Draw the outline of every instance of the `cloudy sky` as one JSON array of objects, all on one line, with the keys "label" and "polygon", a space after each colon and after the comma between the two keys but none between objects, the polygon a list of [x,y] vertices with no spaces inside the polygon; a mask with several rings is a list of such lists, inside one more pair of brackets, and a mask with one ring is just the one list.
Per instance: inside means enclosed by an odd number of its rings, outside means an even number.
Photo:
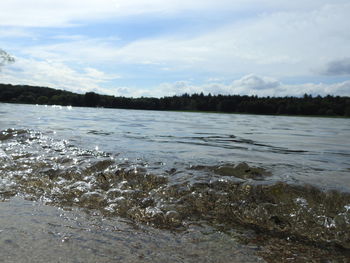
[{"label": "cloudy sky", "polygon": [[350,95],[350,0],[345,0],[147,0],[0,0],[0,48],[15,56],[16,62],[1,68],[0,83],[25,84],[47,86],[82,93],[93,91],[104,94],[128,96],[164,96],[178,94],[200,92],[216,94],[243,94],[265,96],[301,95],[305,93],[316,95]]}]

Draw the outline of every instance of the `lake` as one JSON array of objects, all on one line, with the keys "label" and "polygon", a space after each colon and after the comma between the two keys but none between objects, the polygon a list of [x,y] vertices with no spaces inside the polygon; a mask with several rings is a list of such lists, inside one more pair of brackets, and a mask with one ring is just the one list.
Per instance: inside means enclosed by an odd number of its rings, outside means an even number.
[{"label": "lake", "polygon": [[270,262],[326,260],[330,262],[344,262],[350,255],[350,119],[336,118],[296,117],[231,114],[169,112],[8,104],[0,104],[0,198],[0,256],[8,262],[190,262]]}]

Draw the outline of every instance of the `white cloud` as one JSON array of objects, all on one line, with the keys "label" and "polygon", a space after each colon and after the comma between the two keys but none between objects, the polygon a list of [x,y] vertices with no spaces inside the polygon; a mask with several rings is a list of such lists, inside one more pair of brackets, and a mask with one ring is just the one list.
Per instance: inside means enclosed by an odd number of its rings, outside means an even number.
[{"label": "white cloud", "polygon": [[31,32],[22,28],[6,27],[8,28],[0,28],[0,36],[2,39],[9,38],[17,38],[28,37],[33,38],[35,35]]},{"label": "white cloud", "polygon": [[281,84],[280,82],[275,79],[267,77],[260,77],[253,74],[249,74],[238,80],[234,81],[232,85],[238,87],[240,87],[244,90],[259,90],[274,89],[280,86]]},{"label": "white cloud", "polygon": [[89,77],[89,78],[93,78],[93,79],[105,81],[110,80],[114,80],[120,78],[120,76],[118,75],[110,75],[98,70],[94,68],[89,67],[84,69],[85,71],[85,75]]},{"label": "white cloud", "polygon": [[[196,85],[185,81],[180,81],[172,83],[162,83],[158,88],[150,90],[137,91],[137,94],[142,94],[147,97],[149,93],[157,97],[177,95],[198,93],[213,94],[232,95],[236,94],[241,95],[275,96],[301,96],[305,94],[319,95],[323,96],[330,95],[350,96],[350,81],[346,81],[332,84],[321,83],[317,84],[313,83],[297,84],[292,85],[283,83],[275,79],[268,77],[263,77],[252,74],[249,74],[228,84],[219,83],[209,83]],[[129,89],[128,94],[135,96]]]},{"label": "white cloud", "polygon": [[68,62],[86,63],[93,64],[102,62],[105,63],[111,62],[118,63],[117,58],[119,40],[116,38],[108,38],[104,39],[98,38],[90,38],[79,35],[75,35],[70,37],[62,35],[60,35],[53,38],[61,40],[54,44],[28,46],[27,48],[18,50],[18,52],[28,56],[42,60],[48,59],[52,60]]},{"label": "white cloud", "polygon": [[101,88],[101,85],[112,80],[120,78],[120,75],[115,75],[107,74],[94,68],[85,68],[83,72],[80,72],[70,67],[63,63],[55,61],[38,61],[30,59],[17,58],[16,65],[6,67],[0,74],[2,83],[19,84],[42,86],[45,86],[59,89],[63,89],[79,93],[84,93],[88,91],[93,91],[104,94],[110,94],[110,90],[105,88]]},{"label": "white cloud", "polygon": [[[2,0],[0,3],[0,25],[7,26],[43,27],[71,26],[84,21],[94,19],[103,19],[118,18],[133,15],[137,15],[147,13],[156,13],[167,14],[177,12],[181,10],[213,7],[213,1],[203,0],[200,5],[193,1],[178,0],[172,1],[150,0],[151,1],[131,0],[126,1],[112,0],[76,0],[72,1],[52,0]],[[228,3],[229,1],[223,0],[222,3]]]},{"label": "white cloud", "polygon": [[45,0],[29,0],[25,1],[17,0],[2,0],[0,3],[0,25],[7,26],[39,27],[46,27],[69,26],[74,24],[74,22],[80,19],[93,18],[100,15],[110,13],[113,9],[112,1],[104,0],[94,1],[88,0],[84,1],[76,0],[77,1]]},{"label": "white cloud", "polygon": [[[147,14],[156,14],[166,16],[187,12],[209,12],[226,11],[237,12],[249,10],[267,10],[267,12],[279,10],[310,10],[330,2],[329,0],[313,0],[305,1],[301,0],[287,1],[265,0],[219,0],[204,0],[200,1],[194,0],[150,0],[146,1],[142,0],[76,0],[72,1],[52,0],[0,0],[0,25],[5,26],[46,27],[71,26],[92,19],[103,19],[120,18],[132,15]],[[336,0],[331,3],[346,3],[346,0]]]},{"label": "white cloud", "polygon": [[329,94],[336,95],[350,96],[350,81],[347,81],[331,84],[318,83],[320,84],[310,83],[291,85],[286,84],[274,78],[252,74],[246,75],[228,84],[218,81],[213,80],[199,84],[194,84],[189,81],[178,81],[171,83],[162,83],[158,87],[152,88],[129,87],[125,86],[121,87],[116,85],[112,88],[103,87],[106,82],[111,86],[112,81],[120,78],[120,76],[115,74],[108,74],[92,67],[86,67],[81,72],[74,69],[59,61],[39,61],[28,59],[17,58],[17,63],[4,68],[0,75],[2,83],[20,84],[44,86],[81,93],[92,91],[102,94],[131,97],[158,97],[196,93],[227,94],[252,95],[265,96],[301,96],[305,93],[324,96]]},{"label": "white cloud", "polygon": [[348,16],[350,12],[350,4],[335,6],[328,5],[309,12],[280,12],[266,15],[239,23],[232,23],[200,35],[195,35],[191,38],[178,36],[139,40],[118,49],[114,54],[118,60],[128,63],[146,63],[180,69],[191,69],[196,71],[213,72],[226,75],[233,74],[244,74],[251,71],[261,74],[273,74],[280,77],[310,74],[315,69],[327,61],[350,53],[350,37],[349,33],[350,23]]},{"label": "white cloud", "polygon": [[[349,81],[333,84],[320,84],[288,85],[276,79],[293,78],[301,78],[301,76],[320,75],[329,61],[336,61],[350,54],[350,21],[348,17],[350,10],[350,4],[348,0],[279,1],[275,0],[202,0],[176,0],[172,1],[158,0],[143,1],[139,0],[76,0],[72,1],[52,0],[0,0],[0,26],[4,26],[0,31],[0,40],[14,52],[19,61],[13,66],[5,69],[1,77],[2,82],[42,85],[82,92],[92,90],[119,95],[134,96],[159,96],[183,93],[199,92],[253,94],[262,95],[300,95],[306,92],[320,95],[332,94],[349,95]],[[156,17],[189,15],[196,12],[203,13],[203,17],[215,15],[220,16],[221,12],[231,13],[233,20],[225,21],[209,30],[201,30],[192,34],[162,34],[129,42],[116,38],[98,38],[94,36],[72,35],[66,34],[61,30],[59,35],[51,38],[49,42],[55,44],[44,44],[39,41],[22,44],[6,42],[6,37],[34,37],[30,27],[49,27],[54,32],[54,27],[63,27],[89,23],[96,19],[120,19],[141,14],[156,15]],[[102,64],[110,73],[113,69],[126,67],[140,71],[151,72],[156,78],[161,79],[163,74],[168,76],[173,73],[179,80],[186,79],[183,75],[191,75],[196,79],[212,77],[209,83],[197,85],[182,81],[171,83],[164,78],[164,83],[154,90],[125,87],[118,87],[113,91],[107,88],[118,75],[106,74],[98,67]],[[222,84],[233,79],[237,79],[229,84]]]},{"label": "white cloud", "polygon": [[[117,38],[99,39],[80,36],[72,40],[67,39],[51,45],[40,45],[27,48],[24,52],[34,57],[45,59],[93,63],[99,62],[117,65],[127,64],[159,67],[159,70],[192,71],[196,73],[211,73],[216,77],[223,77],[238,76],[252,72],[263,75],[273,75],[279,78],[314,74],[321,71],[319,66],[350,53],[350,37],[349,33],[350,23],[348,16],[350,12],[350,3],[325,5],[310,10],[274,12],[252,17],[242,21],[222,25],[212,30],[189,36],[174,35],[140,39],[124,44]],[[157,3],[161,6],[156,0],[153,4]]]}]

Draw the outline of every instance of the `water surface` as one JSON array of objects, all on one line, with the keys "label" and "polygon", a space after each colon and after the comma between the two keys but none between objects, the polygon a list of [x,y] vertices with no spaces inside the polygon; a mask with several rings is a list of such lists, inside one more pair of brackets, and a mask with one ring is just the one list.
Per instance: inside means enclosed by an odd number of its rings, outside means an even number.
[{"label": "water surface", "polygon": [[116,261],[130,262],[161,261],[172,256],[172,262],[220,262],[276,262],[320,259],[337,262],[347,258],[350,245],[350,139],[350,119],[315,118],[168,112],[0,104],[0,195],[5,202],[0,203],[2,228],[0,242],[10,249],[3,249],[0,254],[6,256],[9,262],[34,258],[38,254],[59,258],[73,262]]}]

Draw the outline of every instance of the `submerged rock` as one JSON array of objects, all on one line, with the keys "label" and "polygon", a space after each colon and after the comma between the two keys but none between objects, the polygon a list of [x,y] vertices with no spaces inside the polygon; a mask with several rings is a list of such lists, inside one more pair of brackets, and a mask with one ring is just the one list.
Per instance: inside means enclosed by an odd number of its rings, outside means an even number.
[{"label": "submerged rock", "polygon": [[186,203],[185,210],[180,211],[185,215],[192,215],[212,221],[216,221],[227,226],[239,224],[267,231],[278,233],[284,236],[292,236],[318,243],[332,243],[340,245],[345,248],[350,249],[350,194],[333,191],[325,192],[311,186],[303,186],[291,185],[284,183],[278,183],[267,185],[252,185],[250,184],[214,182],[206,186],[202,185],[193,185],[186,194],[181,195],[179,203]]},{"label": "submerged rock", "polygon": [[219,175],[226,176],[231,176],[243,179],[251,179],[260,180],[267,176],[271,176],[271,173],[262,168],[251,167],[247,164],[245,163],[241,163],[235,166],[229,165],[225,165],[213,168],[213,172]]}]

